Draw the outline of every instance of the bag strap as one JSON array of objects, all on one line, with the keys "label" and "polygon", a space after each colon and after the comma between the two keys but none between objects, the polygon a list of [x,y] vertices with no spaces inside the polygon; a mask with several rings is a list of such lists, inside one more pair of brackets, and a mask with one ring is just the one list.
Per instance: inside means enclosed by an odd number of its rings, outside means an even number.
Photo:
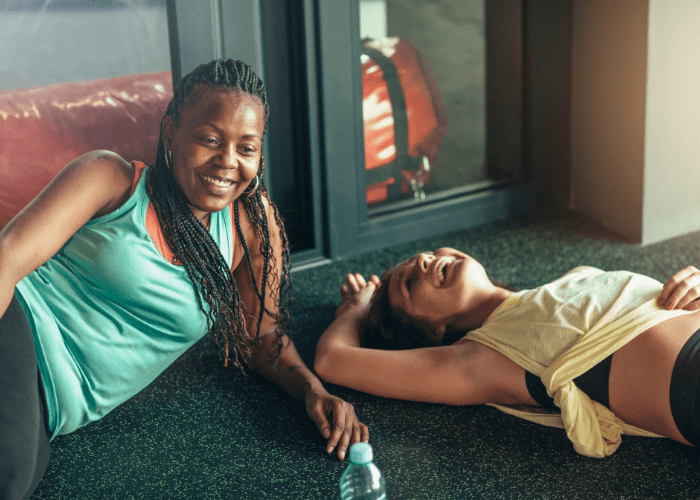
[{"label": "bag strap", "polygon": [[[363,44],[362,53],[372,59],[382,71],[391,103],[394,123],[394,130],[396,154],[394,161],[385,166],[366,171],[367,184],[371,185],[391,177],[395,179],[394,183],[388,186],[388,197],[398,197],[401,193],[401,185],[403,180],[402,167],[408,168],[411,164],[409,153],[408,123],[406,102],[404,92],[396,66],[390,58],[386,56],[380,51]],[[382,179],[374,181],[378,177],[382,177]],[[386,175],[388,169],[391,175]],[[374,173],[375,169],[380,171]]]}]

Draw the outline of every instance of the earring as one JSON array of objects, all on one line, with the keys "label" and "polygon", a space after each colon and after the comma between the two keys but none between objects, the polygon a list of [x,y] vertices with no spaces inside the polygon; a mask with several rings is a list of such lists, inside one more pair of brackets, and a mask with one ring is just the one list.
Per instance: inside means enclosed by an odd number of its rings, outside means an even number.
[{"label": "earring", "polygon": [[172,155],[171,151],[167,150],[165,150],[165,155],[164,153],[166,167],[170,170],[171,170],[172,166]]},{"label": "earring", "polygon": [[253,194],[258,189],[260,184],[260,180],[258,175],[256,175],[253,180],[247,187],[244,192],[244,194],[249,195]]}]

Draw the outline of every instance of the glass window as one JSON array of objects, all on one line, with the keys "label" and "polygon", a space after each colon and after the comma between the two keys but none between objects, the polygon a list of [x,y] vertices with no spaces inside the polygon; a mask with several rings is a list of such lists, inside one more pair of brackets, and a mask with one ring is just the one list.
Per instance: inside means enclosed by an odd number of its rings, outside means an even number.
[{"label": "glass window", "polygon": [[86,81],[103,78],[171,70],[166,0],[94,0],[86,1],[64,0],[10,0],[0,15],[0,43],[3,55],[0,59],[0,91],[48,85],[52,83]]},{"label": "glass window", "polygon": [[501,169],[487,158],[487,98],[485,0],[436,0],[429,2],[410,0],[360,0],[360,32],[362,43],[363,110],[367,199],[371,216],[493,186],[519,176],[511,170]]},{"label": "glass window", "polygon": [[166,0],[52,0],[11,0],[0,14],[0,122],[0,227],[8,221],[44,187],[65,164],[90,150],[105,149],[117,153],[128,161],[137,160],[150,164],[155,161],[161,119],[172,94],[172,84]]}]

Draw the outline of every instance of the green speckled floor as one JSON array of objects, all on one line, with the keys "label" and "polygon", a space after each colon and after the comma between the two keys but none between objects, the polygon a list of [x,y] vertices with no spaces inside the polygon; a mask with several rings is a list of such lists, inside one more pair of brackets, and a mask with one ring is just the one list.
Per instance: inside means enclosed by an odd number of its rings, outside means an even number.
[{"label": "green speckled floor", "polygon": [[[218,368],[214,352],[201,355],[203,345],[197,345],[145,390],[101,420],[53,442],[51,465],[33,499],[337,499],[337,483],[346,464],[325,455],[323,440],[299,403],[254,375],[246,377]],[[362,420],[369,426],[377,463],[386,475],[390,499],[593,499],[700,498],[700,452],[668,440],[625,437],[619,450],[604,461],[576,455],[562,431],[519,420],[487,407],[451,407],[383,399],[332,386],[331,390],[353,403]],[[347,271],[378,272],[417,251],[438,246],[453,246],[469,252],[484,264],[492,279],[521,290],[555,278],[577,265],[586,264],[608,270],[625,269],[646,274],[662,281],[687,264],[700,264],[700,232],[644,248],[619,242],[581,222],[543,216],[531,219],[515,219],[407,245],[294,274],[293,334],[298,348],[308,365],[312,362],[315,343],[339,303],[337,289]]]}]

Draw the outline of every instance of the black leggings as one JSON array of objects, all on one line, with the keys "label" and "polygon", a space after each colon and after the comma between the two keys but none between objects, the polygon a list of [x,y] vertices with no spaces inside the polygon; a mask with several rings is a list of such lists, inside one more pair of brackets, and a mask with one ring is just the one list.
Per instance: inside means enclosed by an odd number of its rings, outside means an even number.
[{"label": "black leggings", "polygon": [[34,339],[22,307],[14,296],[7,310],[0,320],[0,500],[27,499],[37,487],[48,465],[50,452],[49,441],[48,419],[44,389],[38,367]]}]

